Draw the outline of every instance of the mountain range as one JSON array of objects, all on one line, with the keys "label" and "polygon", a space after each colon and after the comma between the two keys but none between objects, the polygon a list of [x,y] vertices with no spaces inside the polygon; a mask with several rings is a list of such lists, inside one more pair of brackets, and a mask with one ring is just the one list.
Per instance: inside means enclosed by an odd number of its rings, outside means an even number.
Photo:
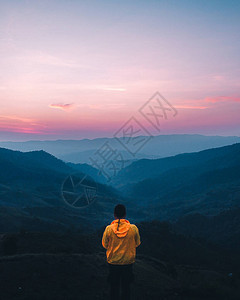
[{"label": "mountain range", "polygon": [[184,214],[200,212],[200,213],[213,215],[218,213],[233,206],[238,206],[240,203],[239,195],[240,191],[240,143],[228,146],[200,151],[201,152],[181,154],[166,158],[151,160],[145,159],[134,162],[119,172],[112,182],[113,186],[117,188],[122,192],[124,196],[129,198],[131,203],[137,203],[153,217],[158,218],[177,218]]},{"label": "mountain range", "polygon": [[196,134],[175,134],[171,135],[158,135],[150,137],[148,136],[142,137],[149,141],[139,149],[134,156],[132,153],[134,149],[129,145],[134,139],[130,137],[108,138],[84,139],[78,140],[68,140],[42,141],[34,140],[22,142],[0,142],[0,147],[27,152],[25,151],[43,150],[65,161],[75,163],[90,163],[89,157],[94,156],[95,152],[99,150],[106,143],[121,153],[126,164],[133,161],[144,158],[159,158],[166,157],[188,152],[194,152],[227,145],[240,142],[240,137],[236,136],[207,136]]},{"label": "mountain range", "polygon": [[[198,152],[181,154],[159,159],[140,159],[123,168],[111,182],[107,182],[103,175],[99,174],[99,170],[87,164],[81,164],[67,163],[42,150],[23,152],[0,148],[0,162],[2,167],[0,174],[0,201],[2,218],[7,222],[1,225],[7,228],[7,224],[12,228],[16,228],[21,222],[25,224],[33,224],[32,218],[36,217],[40,227],[44,228],[48,224],[52,224],[55,229],[59,223],[60,227],[80,226],[80,223],[90,224],[94,227],[99,226],[111,218],[114,205],[119,202],[123,202],[128,206],[129,216],[135,221],[159,219],[175,221],[182,216],[198,213],[205,215],[217,215],[223,211],[240,205],[240,143],[206,150]],[[68,188],[76,174],[83,177],[87,176],[97,189],[96,201],[87,207],[78,209],[68,204],[70,198],[66,198],[71,192]],[[67,194],[63,194],[63,185],[68,181]]]}]

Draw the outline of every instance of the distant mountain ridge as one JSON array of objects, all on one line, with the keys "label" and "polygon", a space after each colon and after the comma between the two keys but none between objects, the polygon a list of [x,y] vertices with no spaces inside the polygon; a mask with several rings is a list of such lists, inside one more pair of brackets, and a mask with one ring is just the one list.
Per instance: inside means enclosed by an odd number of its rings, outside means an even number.
[{"label": "distant mountain ridge", "polygon": [[135,157],[125,149],[122,144],[124,144],[124,137],[120,137],[119,141],[114,138],[99,138],[93,139],[71,140],[36,141],[16,142],[0,142],[0,146],[14,150],[26,151],[43,150],[63,160],[75,163],[89,163],[89,157],[105,143],[108,143],[115,149],[122,152],[126,161],[144,158],[157,158],[166,157],[183,153],[200,151],[206,149],[228,145],[240,142],[240,137],[236,136],[207,136],[196,134],[174,134],[170,135],[157,135],[152,137],[137,153]]}]

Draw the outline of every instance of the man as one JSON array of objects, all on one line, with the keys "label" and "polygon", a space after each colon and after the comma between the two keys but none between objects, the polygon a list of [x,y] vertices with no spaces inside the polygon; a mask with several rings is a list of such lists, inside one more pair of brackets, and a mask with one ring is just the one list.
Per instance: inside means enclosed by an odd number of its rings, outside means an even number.
[{"label": "man", "polygon": [[135,225],[130,223],[126,218],[126,209],[124,205],[118,203],[114,210],[114,214],[115,220],[111,224],[107,226],[103,234],[102,240],[102,244],[105,249],[107,249],[106,254],[109,267],[109,273],[108,280],[110,283],[110,299],[118,300],[119,299],[126,300],[130,300],[130,285],[134,279],[132,270],[133,264],[135,261],[136,253],[136,249],[140,244],[140,237],[138,229]]}]

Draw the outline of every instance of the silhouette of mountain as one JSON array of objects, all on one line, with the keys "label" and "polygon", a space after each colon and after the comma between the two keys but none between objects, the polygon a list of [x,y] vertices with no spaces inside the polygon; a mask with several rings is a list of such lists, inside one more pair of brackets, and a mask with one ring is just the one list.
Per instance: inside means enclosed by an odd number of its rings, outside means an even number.
[{"label": "silhouette of mountain", "polygon": [[114,179],[114,183],[120,183],[123,185],[130,182],[137,182],[148,178],[152,178],[167,171],[172,169],[176,169],[181,167],[186,168],[193,168],[197,170],[199,167],[202,168],[202,165],[210,170],[216,168],[227,167],[232,166],[240,162],[240,143],[233,144],[233,145],[210,149],[205,150],[198,152],[190,153],[186,153],[159,159],[144,159],[134,162],[125,168],[120,171]]},{"label": "silhouette of mountain", "polygon": [[83,211],[70,206],[64,198],[62,192],[65,187],[64,182],[71,183],[69,175],[74,176],[78,179],[85,178],[86,174],[66,164],[52,155],[43,151],[23,152],[0,148],[0,162],[1,166],[0,179],[0,214],[1,218],[0,223],[0,230],[15,230],[23,226],[34,229],[44,230],[49,226],[54,230],[76,226],[80,226],[80,223],[90,224],[93,219],[93,227],[100,226],[109,215],[108,209],[113,207],[117,200],[121,198],[115,189],[102,183],[95,183],[91,176],[87,179],[96,189],[96,196],[97,200]]},{"label": "silhouette of mountain", "polygon": [[59,159],[48,153],[42,150],[38,151],[34,151],[25,153],[18,151],[9,150],[9,149],[0,148],[0,161],[2,169],[0,176],[2,182],[7,182],[14,179],[16,180],[29,179],[38,179],[44,172],[44,176],[47,176],[47,178],[51,178],[51,176],[58,176],[58,173],[63,173],[72,172],[71,168]]},{"label": "silhouette of mountain", "polygon": [[133,203],[135,198],[153,217],[167,218],[176,218],[182,215],[195,212],[200,212],[206,214],[215,214],[223,210],[233,206],[240,205],[239,193],[240,173],[240,144],[235,144],[230,146],[206,150],[200,152],[188,154],[183,154],[172,157],[155,160],[141,160],[132,164],[121,171],[115,180],[115,184],[127,196],[131,198]]}]

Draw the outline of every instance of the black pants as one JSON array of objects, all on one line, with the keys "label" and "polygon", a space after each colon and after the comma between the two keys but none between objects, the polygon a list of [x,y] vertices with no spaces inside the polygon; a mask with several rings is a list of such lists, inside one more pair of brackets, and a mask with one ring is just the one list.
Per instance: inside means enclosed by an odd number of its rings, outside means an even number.
[{"label": "black pants", "polygon": [[113,300],[130,300],[131,292],[131,284],[134,280],[133,269],[132,271],[133,264],[123,265],[118,265],[108,264],[109,266],[109,271],[108,280],[110,284],[110,299]]}]

